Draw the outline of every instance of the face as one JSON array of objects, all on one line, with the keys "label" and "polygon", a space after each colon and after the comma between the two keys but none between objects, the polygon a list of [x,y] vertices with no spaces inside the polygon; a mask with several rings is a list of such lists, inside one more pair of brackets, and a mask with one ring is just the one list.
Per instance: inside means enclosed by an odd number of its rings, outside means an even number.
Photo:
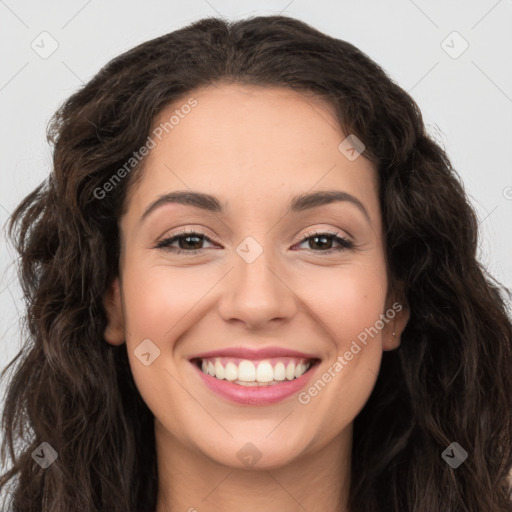
[{"label": "face", "polygon": [[[159,141],[146,158],[142,177],[128,198],[126,212],[119,222],[122,244],[120,275],[105,298],[109,321],[104,338],[113,345],[126,342],[131,368],[138,390],[155,417],[156,435],[201,457],[233,467],[243,467],[244,450],[256,454],[259,468],[278,467],[309,456],[350,433],[352,422],[367,400],[376,381],[383,350],[395,349],[407,319],[407,309],[389,294],[376,168],[362,155],[338,148],[346,138],[327,104],[287,89],[218,85],[193,92],[197,105]],[[214,196],[186,201],[164,196],[178,192]],[[170,106],[154,123],[154,127],[167,120],[182,103]],[[307,196],[321,192],[332,192],[330,202],[325,195]]]}]

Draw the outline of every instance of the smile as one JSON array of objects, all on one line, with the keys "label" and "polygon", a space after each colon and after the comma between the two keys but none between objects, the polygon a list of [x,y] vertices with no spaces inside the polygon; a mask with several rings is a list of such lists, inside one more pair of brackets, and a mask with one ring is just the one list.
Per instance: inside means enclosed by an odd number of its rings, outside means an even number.
[{"label": "smile", "polygon": [[299,392],[307,384],[319,363],[320,359],[311,355],[278,348],[251,350],[244,348],[228,349],[197,355],[189,359],[198,376],[208,389],[224,399],[240,404],[251,405],[269,405],[283,400]]},{"label": "smile", "polygon": [[276,385],[286,380],[291,381],[302,376],[310,367],[313,361],[310,359],[288,357],[290,358],[284,358],[268,359],[256,361],[252,361],[247,359],[227,358],[219,358],[199,359],[198,364],[203,372],[219,380],[226,380],[242,386],[261,386]]}]

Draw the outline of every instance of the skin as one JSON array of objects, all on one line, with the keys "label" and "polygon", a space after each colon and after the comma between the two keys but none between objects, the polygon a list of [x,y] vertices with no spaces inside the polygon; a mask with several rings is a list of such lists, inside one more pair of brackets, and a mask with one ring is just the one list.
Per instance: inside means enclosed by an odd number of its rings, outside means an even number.
[{"label": "skin", "polygon": [[[202,352],[241,345],[255,348],[278,346],[315,354],[322,359],[313,382],[327,372],[363,330],[374,325],[398,298],[389,293],[375,166],[362,155],[351,161],[337,148],[345,138],[328,103],[287,89],[223,84],[193,91],[198,105],[153,148],[145,161],[143,175],[128,198],[126,214],[119,220],[122,243],[119,276],[104,298],[109,320],[104,340],[116,345],[126,342],[132,372],[140,394],[154,414],[159,477],[158,512],[174,510],[220,511],[345,511],[349,489],[353,421],[368,399],[377,378],[383,350],[395,350],[410,314],[405,305],[323,389],[304,406],[293,396],[276,404],[264,406],[239,405],[219,397],[204,385],[187,358]],[[228,207],[225,214],[207,212],[189,205],[168,204],[156,209],[140,224],[139,220],[147,206],[162,194],[179,190],[192,190],[212,194]],[[352,194],[365,206],[369,219],[351,202],[335,202],[294,214],[285,211],[292,195],[321,190],[340,190]],[[176,254],[153,246],[183,229],[198,230],[214,241],[181,240],[181,249],[205,248],[202,254]],[[316,244],[314,239],[303,241],[311,232],[320,233],[327,228],[354,242],[356,248],[327,253],[340,245],[331,238]],[[264,252],[250,265],[235,250],[248,235],[256,239]],[[160,350],[160,356],[146,367],[133,352],[147,338]],[[236,454],[250,441],[262,456],[253,466],[244,465]],[[153,125],[165,120],[187,100],[168,107]]]}]

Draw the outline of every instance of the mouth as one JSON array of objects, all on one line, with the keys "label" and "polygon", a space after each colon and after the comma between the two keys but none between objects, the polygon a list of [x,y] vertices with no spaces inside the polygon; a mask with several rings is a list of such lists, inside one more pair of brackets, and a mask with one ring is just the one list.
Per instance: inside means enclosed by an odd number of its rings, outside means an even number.
[{"label": "mouth", "polygon": [[297,352],[271,349],[256,351],[240,350],[232,351],[228,350],[213,352],[196,356],[189,359],[200,379],[210,391],[228,401],[246,405],[269,405],[283,400],[297,393],[306,386],[322,359]]},{"label": "mouth", "polygon": [[205,374],[218,380],[224,380],[239,386],[254,387],[273,386],[299,379],[321,360],[317,358],[284,357],[255,360],[227,357],[212,357],[208,358],[194,358],[190,361]]}]

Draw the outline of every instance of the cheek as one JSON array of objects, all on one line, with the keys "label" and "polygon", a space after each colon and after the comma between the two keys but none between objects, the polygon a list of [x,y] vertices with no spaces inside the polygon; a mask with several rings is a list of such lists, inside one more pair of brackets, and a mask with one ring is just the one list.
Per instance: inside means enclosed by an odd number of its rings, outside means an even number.
[{"label": "cheek", "polygon": [[312,278],[302,284],[304,301],[311,309],[325,335],[335,343],[337,352],[342,353],[349,349],[351,342],[367,329],[374,325],[384,311],[387,285],[384,269],[363,265],[341,268],[337,271],[318,273]]},{"label": "cheek", "polygon": [[384,312],[387,283],[384,269],[375,265],[357,268],[353,267],[342,269],[325,277],[317,276],[313,291],[307,295],[309,305],[313,308],[324,331],[325,338],[331,340],[331,347],[323,367],[309,387],[299,397],[299,402],[324,419],[329,426],[326,432],[326,437],[333,436],[350,423],[364,406],[373,389],[379,370],[382,355],[381,340],[381,329],[375,327]]},{"label": "cheek", "polygon": [[[182,409],[188,402],[183,395],[183,390],[176,375],[176,369],[172,363],[177,341],[193,319],[194,308],[215,281],[210,272],[209,277],[194,271],[192,267],[188,269],[182,268],[178,270],[163,266],[146,267],[127,264],[123,279],[127,350],[133,377],[139,392],[148,406],[157,417],[162,405],[162,397],[166,397],[166,407],[174,411],[178,408]],[[149,357],[142,357],[144,353],[149,353]],[[144,350],[139,349],[144,346]]]},{"label": "cheek", "polygon": [[150,268],[135,268],[126,274],[124,286],[126,315],[129,322],[130,332],[138,337],[154,339],[157,344],[162,343],[169,349],[168,344],[179,324],[193,309],[215,281],[210,271],[209,277],[203,273],[195,271],[193,267],[176,269],[160,265]]}]

